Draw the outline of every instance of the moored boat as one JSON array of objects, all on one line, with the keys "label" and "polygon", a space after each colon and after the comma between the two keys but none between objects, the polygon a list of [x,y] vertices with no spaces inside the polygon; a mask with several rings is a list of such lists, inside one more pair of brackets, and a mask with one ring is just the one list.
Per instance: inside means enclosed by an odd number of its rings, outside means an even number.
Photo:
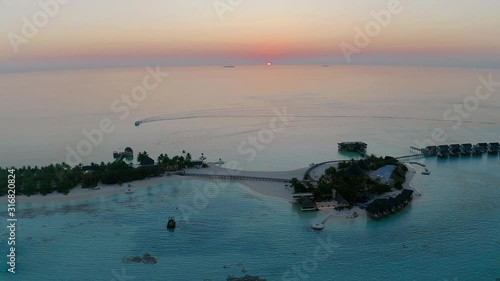
[{"label": "moored boat", "polygon": [[166,229],[174,229],[176,226],[176,222],[174,217],[170,217],[169,219],[166,227],[168,228]]}]

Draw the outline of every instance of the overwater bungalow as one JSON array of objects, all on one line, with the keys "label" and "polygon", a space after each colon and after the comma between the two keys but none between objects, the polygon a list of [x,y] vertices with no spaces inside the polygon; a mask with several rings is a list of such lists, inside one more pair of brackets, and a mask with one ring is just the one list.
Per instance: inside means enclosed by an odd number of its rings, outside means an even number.
[{"label": "overwater bungalow", "polygon": [[472,144],[468,143],[464,144],[462,144],[461,147],[461,151],[460,153],[465,156],[470,156],[472,152],[473,147]]},{"label": "overwater bungalow", "polygon": [[450,156],[454,157],[458,157],[460,155],[461,151],[461,149],[460,144],[452,144],[449,146],[449,150]]},{"label": "overwater bungalow", "polygon": [[445,158],[449,156],[449,146],[447,145],[439,145],[437,148],[437,156],[440,157]]},{"label": "overwater bungalow", "polygon": [[498,154],[498,153],[500,149],[500,143],[496,142],[491,142],[493,143],[489,143],[488,149],[488,153],[491,154]]},{"label": "overwater bungalow", "polygon": [[479,143],[474,146],[474,151],[475,149],[476,154],[482,154],[487,152],[488,150],[488,144],[486,143]]},{"label": "overwater bungalow", "polygon": [[422,150],[422,153],[426,154],[424,155],[432,156],[436,156],[437,152],[437,147],[435,146],[428,146],[426,147]]},{"label": "overwater bungalow", "polygon": [[475,145],[472,148],[472,155],[482,155],[484,153],[484,149],[482,147]]},{"label": "overwater bungalow", "polygon": [[366,151],[367,147],[367,144],[363,142],[357,141],[359,142],[344,142],[338,143],[338,149],[344,151],[350,151],[354,152],[363,151],[361,152]]}]

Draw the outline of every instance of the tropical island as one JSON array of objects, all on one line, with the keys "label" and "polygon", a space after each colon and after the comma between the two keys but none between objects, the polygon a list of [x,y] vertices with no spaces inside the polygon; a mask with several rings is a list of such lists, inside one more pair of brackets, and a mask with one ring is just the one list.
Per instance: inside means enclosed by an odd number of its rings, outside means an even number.
[{"label": "tropical island", "polygon": [[[389,156],[383,157],[361,153],[363,157],[358,160],[331,161],[327,166],[323,165],[290,171],[276,172],[258,172],[235,170],[214,165],[209,167],[204,154],[198,159],[193,160],[191,153],[182,150],[182,154],[171,157],[167,154],[160,154],[155,162],[146,151],[139,152],[135,159],[132,149],[128,147],[122,152],[113,152],[114,161],[106,163],[70,166],[65,163],[55,164],[42,167],[0,168],[0,180],[6,182],[11,168],[16,170],[16,195],[47,197],[55,198],[54,194],[58,193],[66,195],[77,187],[82,187],[71,194],[73,198],[90,198],[123,192],[123,184],[132,182],[139,187],[145,187],[166,182],[164,176],[172,176],[169,181],[187,180],[200,177],[216,180],[230,180],[242,182],[252,190],[264,195],[283,198],[295,203],[304,211],[314,211],[323,209],[350,210],[354,207],[366,210],[371,217],[378,218],[383,217],[406,206],[412,199],[413,189],[409,187],[407,177],[408,167],[397,159]],[[7,195],[8,189],[3,185],[0,189],[0,196]],[[81,190],[100,191],[82,196]],[[352,146],[354,150],[365,148],[365,144],[361,146]],[[130,183],[124,193],[132,193]],[[224,164],[219,157],[219,161],[211,164]]]},{"label": "tropical island", "polygon": [[[413,191],[404,188],[408,167],[393,157],[388,156],[384,157],[378,157],[373,154],[362,159],[358,160],[339,161],[324,170],[324,172],[316,181],[307,173],[302,181],[295,178],[291,178],[291,184],[294,190],[295,197],[302,210],[319,210],[318,205],[332,207],[336,209],[349,208],[356,205],[366,208],[367,212],[376,218],[383,216],[396,211],[407,205],[411,198]],[[395,197],[389,197],[383,198],[381,196],[390,192],[401,192]],[[326,203],[335,202],[332,204],[324,204]]]},{"label": "tropical island", "polygon": [[[52,164],[47,166],[39,167],[24,166],[20,168],[11,167],[5,168],[0,168],[0,180],[6,183],[9,174],[8,170],[13,168],[16,172],[16,194],[29,196],[38,194],[47,195],[56,192],[67,195],[70,191],[78,186],[89,189],[96,188],[100,183],[105,185],[122,184],[145,179],[151,177],[157,177],[166,173],[182,171],[187,168],[198,167],[207,167],[207,164],[200,160],[193,160],[191,154],[183,150],[181,155],[170,157],[166,154],[161,154],[157,159],[156,164],[146,151],[137,153],[137,164],[133,164],[133,153],[131,148],[127,148],[123,153],[114,152],[113,154],[115,161],[106,163],[102,162],[99,164],[93,163],[85,166],[81,164],[76,166],[72,167],[65,163]],[[5,184],[0,187],[0,196],[7,195],[8,189]],[[200,159],[204,158],[203,152]]]}]

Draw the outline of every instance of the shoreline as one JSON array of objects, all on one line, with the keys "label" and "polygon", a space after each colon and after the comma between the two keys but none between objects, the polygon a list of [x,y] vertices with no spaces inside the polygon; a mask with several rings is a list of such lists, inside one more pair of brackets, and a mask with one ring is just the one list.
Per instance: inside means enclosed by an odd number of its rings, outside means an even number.
[{"label": "shoreline", "polygon": [[[67,196],[61,193],[54,193],[44,196],[39,194],[30,196],[22,195],[16,197],[17,201],[22,204],[39,204],[59,202],[77,202],[125,193],[126,187],[130,184],[134,191],[164,184],[188,181],[219,181],[214,179],[191,176],[183,176],[174,174],[169,176],[165,175],[157,177],[126,183],[121,186],[119,184],[109,185],[99,185],[100,189],[96,190],[78,187],[73,188]],[[228,180],[235,183],[246,192],[257,196],[270,197],[276,199],[285,200],[290,203],[292,198],[293,188],[287,184],[282,182],[274,182],[243,180]],[[277,171],[273,172],[257,171],[244,171],[234,170],[213,166],[213,167],[197,169],[189,169],[185,172],[195,172],[201,174],[230,175],[251,176],[263,176],[273,178],[302,178],[308,167],[287,171]],[[343,219],[354,219],[351,217],[354,212],[358,213],[358,218],[368,218],[366,212],[358,206],[354,206],[349,210],[344,210],[338,211],[327,209],[319,210],[314,221],[320,221],[328,214],[333,211],[325,222]],[[418,196],[422,195],[420,191],[413,186],[413,182],[417,174],[417,170],[411,165],[406,163],[408,170],[406,180],[402,188],[413,190]],[[395,192],[393,191],[386,194],[394,196]]]},{"label": "shoreline", "polygon": [[[209,181],[213,179],[190,176],[183,176],[174,174],[169,176],[165,175],[158,177],[149,178],[142,180],[125,183],[120,186],[119,184],[109,185],[97,185],[101,189],[95,190],[78,186],[74,188],[66,195],[59,193],[53,193],[45,195],[38,194],[29,196],[23,195],[16,196],[18,203],[44,203],[80,201],[92,199],[124,193],[126,188],[130,184],[133,191],[145,189],[154,186],[176,182],[202,180],[200,181]],[[308,168],[295,169],[297,170],[268,172],[264,171],[241,171],[228,169],[215,166],[214,167],[195,169],[187,169],[186,172],[194,172],[202,174],[234,175],[247,176],[255,176],[257,175],[274,178],[283,178],[290,179],[294,177],[301,178]],[[261,195],[288,200],[290,200],[293,192],[289,187],[287,188],[284,183],[278,182],[250,181],[248,180],[231,181],[239,184],[251,191]]]}]

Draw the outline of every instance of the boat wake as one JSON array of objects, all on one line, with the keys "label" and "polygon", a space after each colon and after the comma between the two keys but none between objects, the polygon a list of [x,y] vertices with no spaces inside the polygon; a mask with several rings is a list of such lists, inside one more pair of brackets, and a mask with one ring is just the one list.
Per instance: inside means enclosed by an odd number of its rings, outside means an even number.
[{"label": "boat wake", "polygon": [[[175,114],[160,115],[135,121],[135,126],[139,126],[146,123],[165,121],[173,121],[193,119],[219,118],[270,118],[278,116],[273,113],[273,109],[280,109],[275,107],[271,107],[267,108],[244,108],[246,109],[236,108],[211,110],[197,111]],[[304,118],[327,119],[349,118],[370,119],[380,119],[384,120],[388,119],[401,120],[413,120],[437,122],[453,123],[456,121],[450,120],[446,120],[434,118],[416,117],[392,116],[360,115],[334,115],[326,113],[324,114],[307,114],[303,115],[294,113],[303,110],[291,109],[285,107],[285,114],[281,116],[290,119],[300,119]],[[485,121],[480,121],[462,120],[463,123],[486,125],[497,125],[497,122]],[[294,112],[293,114],[286,114],[287,111]]]}]

